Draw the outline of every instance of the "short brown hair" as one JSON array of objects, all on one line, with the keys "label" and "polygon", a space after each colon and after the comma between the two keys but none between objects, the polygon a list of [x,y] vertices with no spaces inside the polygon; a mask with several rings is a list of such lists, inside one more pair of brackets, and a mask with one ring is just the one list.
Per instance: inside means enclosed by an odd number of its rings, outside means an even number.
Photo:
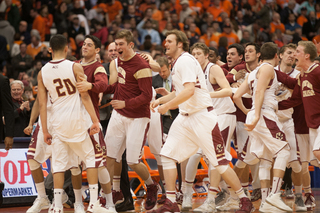
[{"label": "short brown hair", "polygon": [[195,43],[190,49],[190,53],[191,52],[195,49],[198,48],[196,49],[201,49],[203,51],[204,55],[208,55],[210,51],[210,50],[204,43],[199,42]]},{"label": "short brown hair", "polygon": [[164,65],[169,68],[169,63],[167,57],[163,56],[159,58],[155,61],[161,66],[159,67],[163,67]]},{"label": "short brown hair", "polygon": [[185,51],[189,51],[189,42],[187,37],[185,33],[181,31],[175,29],[170,31],[169,30],[166,34],[166,38],[169,35],[173,34],[176,35],[176,43],[178,44],[180,41],[183,45],[183,50]]},{"label": "short brown hair", "polygon": [[278,47],[275,43],[271,42],[267,42],[263,44],[260,50],[261,54],[260,58],[262,59],[260,60],[269,60],[274,58],[278,51]]},{"label": "short brown hair", "polygon": [[298,44],[299,45],[304,47],[304,52],[305,54],[309,54],[310,56],[310,60],[313,61],[314,61],[314,59],[318,56],[317,53],[317,49],[313,42],[309,41],[299,41]]},{"label": "short brown hair", "polygon": [[127,42],[129,44],[130,42],[134,42],[134,38],[132,32],[129,30],[124,29],[119,31],[118,31],[115,37],[115,39],[120,39],[124,38]]},{"label": "short brown hair", "polygon": [[288,43],[290,44],[287,44],[281,47],[279,51],[279,55],[284,53],[287,49],[294,49],[294,51],[297,47],[297,45],[292,43]]}]

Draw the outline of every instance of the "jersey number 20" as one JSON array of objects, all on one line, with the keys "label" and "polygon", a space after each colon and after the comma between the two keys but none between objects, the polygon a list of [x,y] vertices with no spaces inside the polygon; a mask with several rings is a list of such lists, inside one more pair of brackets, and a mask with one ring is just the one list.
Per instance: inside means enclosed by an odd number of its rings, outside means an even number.
[{"label": "jersey number 20", "polygon": [[70,79],[64,79],[62,80],[58,78],[59,79],[54,79],[53,82],[55,84],[59,84],[56,87],[56,92],[57,90],[58,97],[66,96],[66,94],[65,89],[64,90],[63,92],[63,88],[65,88],[67,88],[66,89],[68,94],[71,95],[75,93],[76,93],[76,88],[72,83]]}]

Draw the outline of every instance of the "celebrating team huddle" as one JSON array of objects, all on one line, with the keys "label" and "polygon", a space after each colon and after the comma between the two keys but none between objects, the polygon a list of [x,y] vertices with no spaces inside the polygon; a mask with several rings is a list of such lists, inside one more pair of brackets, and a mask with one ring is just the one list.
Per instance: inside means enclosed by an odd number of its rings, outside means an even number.
[{"label": "celebrating team huddle", "polygon": [[[134,53],[133,34],[127,30],[120,30],[115,37],[115,45],[118,55],[110,64],[109,85],[106,70],[95,57],[100,50],[101,42],[95,36],[87,35],[82,48],[82,58],[77,63],[67,60],[67,40],[61,35],[54,35],[49,42],[53,59],[44,66],[38,76],[39,87],[38,96],[31,114],[30,123],[25,132],[30,134],[35,120],[39,116],[38,126],[33,133],[27,156],[38,194],[37,198],[27,213],[34,213],[48,208],[51,213],[62,213],[66,196],[63,189],[64,172],[70,169],[75,197],[74,212],[79,213],[90,212],[94,213],[133,210],[116,205],[115,194],[121,194],[119,164],[125,149],[128,166],[137,173],[147,186],[145,209],[155,213],[188,211],[201,212],[229,211],[234,210],[238,213],[249,213],[255,210],[252,203],[261,198],[259,212],[286,212],[311,210],[316,206],[310,185],[309,163],[319,168],[320,161],[320,65],[313,61],[317,55],[317,46],[310,41],[300,41],[298,45],[288,44],[278,50],[277,45],[269,41],[261,46],[248,42],[245,47],[235,43],[229,46],[226,65],[219,61],[217,53],[201,42],[189,47],[188,37],[181,31],[176,30],[168,31],[165,40],[166,56],[154,61],[149,55]],[[205,203],[192,210],[193,184],[201,156],[209,161],[210,185]],[[163,189],[161,199],[157,201],[159,184],[153,181],[146,165],[140,161],[146,139],[157,161]],[[104,138],[99,120],[99,102],[103,94],[113,94],[112,106],[113,110]],[[283,202],[280,191],[286,168],[292,168],[292,179],[295,189],[295,204],[293,209]],[[45,192],[44,179],[40,165],[50,157],[54,184],[54,200],[51,204]],[[80,170],[86,170],[90,193],[90,200],[87,210],[83,205],[81,189],[82,178]],[[177,172],[176,163],[180,163],[182,170],[182,192],[176,192],[176,182]],[[230,151],[232,139],[239,158],[232,170],[229,163],[232,158]],[[251,197],[248,190],[249,167],[251,171],[253,191]],[[169,131],[163,133],[162,121],[165,126]],[[152,71],[161,73],[152,78]],[[173,117],[176,108],[180,112]],[[156,87],[157,77],[161,81]],[[99,193],[98,181],[102,187]]]}]

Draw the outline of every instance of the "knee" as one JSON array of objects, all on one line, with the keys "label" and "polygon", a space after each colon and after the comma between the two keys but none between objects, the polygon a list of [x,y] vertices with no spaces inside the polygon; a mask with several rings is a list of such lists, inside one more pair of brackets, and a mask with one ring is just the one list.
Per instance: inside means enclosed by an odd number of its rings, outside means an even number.
[{"label": "knee", "polygon": [[31,171],[38,170],[36,169],[40,168],[40,163],[39,163],[36,161],[32,159],[29,159],[28,162],[29,166]]},{"label": "knee", "polygon": [[72,176],[76,176],[81,174],[81,170],[78,166],[77,168],[72,168],[70,169]]},{"label": "knee", "polygon": [[302,168],[301,164],[297,161],[294,161],[294,162],[290,164],[290,168],[291,167],[293,172],[296,173],[300,173],[302,169]]},{"label": "knee", "polygon": [[166,170],[172,169],[176,169],[176,164],[174,160],[166,157],[164,156],[161,157],[163,169]]},{"label": "knee", "polygon": [[272,166],[271,162],[265,160],[261,160],[260,162],[259,169],[259,176],[260,180],[270,180],[270,170]]},{"label": "knee", "polygon": [[241,169],[245,168],[247,164],[240,160],[239,159],[236,163],[236,167],[240,168]]},{"label": "knee", "polygon": [[309,162],[303,162],[302,165],[302,174],[308,173],[309,172],[308,163]]},{"label": "knee", "polygon": [[320,160],[320,150],[314,150],[313,152],[314,156],[318,159],[319,162]]}]

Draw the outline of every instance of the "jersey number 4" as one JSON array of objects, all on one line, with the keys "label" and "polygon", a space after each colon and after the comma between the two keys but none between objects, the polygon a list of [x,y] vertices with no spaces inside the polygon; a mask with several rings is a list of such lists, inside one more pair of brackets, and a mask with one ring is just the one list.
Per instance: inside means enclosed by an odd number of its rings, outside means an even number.
[{"label": "jersey number 4", "polygon": [[66,96],[66,89],[68,94],[68,95],[72,95],[72,94],[76,93],[76,88],[72,83],[70,79],[64,79],[62,80],[58,78],[59,79],[54,79],[53,82],[55,85],[58,84],[56,87],[56,92],[57,90],[58,97]]}]

